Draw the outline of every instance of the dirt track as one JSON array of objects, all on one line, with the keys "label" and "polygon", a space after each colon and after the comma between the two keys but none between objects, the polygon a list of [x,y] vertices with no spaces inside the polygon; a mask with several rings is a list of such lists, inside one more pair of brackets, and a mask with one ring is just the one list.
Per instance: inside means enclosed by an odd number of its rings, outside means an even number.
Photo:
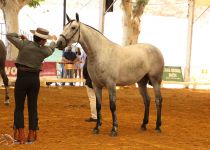
[{"label": "dirt track", "polygon": [[[102,113],[102,127],[99,135],[92,134],[92,130],[96,123],[88,123],[83,120],[89,116],[89,103],[88,101],[85,87],[70,87],[60,88],[56,87],[54,88],[41,88],[39,99],[39,125],[40,129],[38,133],[38,141],[30,145],[13,145],[8,147],[0,143],[0,149],[21,149],[40,150],[44,149],[55,150],[79,150],[83,149],[88,150],[128,150],[170,150],[178,149],[176,150],[191,150],[195,149],[200,150],[210,150],[210,91],[206,90],[172,89],[162,89],[163,100],[162,123],[162,133],[156,133],[155,130],[156,112],[154,98],[152,89],[148,89],[151,96],[150,121],[147,127],[147,131],[140,131],[140,123],[142,122],[144,109],[143,102],[140,97],[136,88],[124,88],[117,91],[117,111],[119,126],[119,132],[118,137],[110,137],[109,135],[112,124],[111,114],[109,108],[108,95],[106,89],[103,90]],[[11,99],[11,105],[8,107],[4,106],[3,102],[4,98],[4,90],[0,89],[0,111],[0,134],[12,134],[13,115],[14,103],[13,89],[10,89]],[[25,115],[25,120],[26,130],[27,132],[27,115]],[[25,109],[25,114],[27,113],[27,109]]]}]

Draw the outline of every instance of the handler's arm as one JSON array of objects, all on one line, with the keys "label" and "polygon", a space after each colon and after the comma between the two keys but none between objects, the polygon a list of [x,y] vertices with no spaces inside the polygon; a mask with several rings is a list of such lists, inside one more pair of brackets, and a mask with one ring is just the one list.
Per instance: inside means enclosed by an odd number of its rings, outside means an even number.
[{"label": "handler's arm", "polygon": [[21,50],[24,44],[24,41],[28,41],[25,37],[25,39],[20,38],[22,37],[20,36],[16,33],[10,33],[6,34],[7,39],[13,44],[16,46],[14,47],[16,47],[20,50]]},{"label": "handler's arm", "polygon": [[52,42],[48,45],[46,45],[40,48],[44,51],[46,57],[50,56],[51,55],[52,55],[55,50],[56,46],[56,43],[54,41],[50,41]]}]

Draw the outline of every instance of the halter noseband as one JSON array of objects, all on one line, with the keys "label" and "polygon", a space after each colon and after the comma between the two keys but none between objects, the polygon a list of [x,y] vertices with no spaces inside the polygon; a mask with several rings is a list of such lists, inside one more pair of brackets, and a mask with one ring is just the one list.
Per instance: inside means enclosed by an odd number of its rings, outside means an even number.
[{"label": "halter noseband", "polygon": [[66,43],[66,45],[67,45],[69,41],[73,38],[78,31],[79,31],[79,35],[78,39],[76,43],[78,44],[80,37],[80,24],[79,26],[72,36],[68,39],[62,34],[59,35],[63,38],[64,38],[64,39]]}]

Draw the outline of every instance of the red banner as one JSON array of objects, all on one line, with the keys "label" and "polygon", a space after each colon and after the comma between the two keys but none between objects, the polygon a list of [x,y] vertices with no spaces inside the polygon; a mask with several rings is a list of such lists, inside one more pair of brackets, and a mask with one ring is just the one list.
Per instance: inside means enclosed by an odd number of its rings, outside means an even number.
[{"label": "red banner", "polygon": [[56,62],[44,62],[42,67],[42,71],[40,73],[41,76],[57,76]]},{"label": "red banner", "polygon": [[[57,76],[56,63],[57,62],[44,62],[42,67],[42,71],[40,72],[40,76]],[[14,63],[14,61],[6,61],[5,64],[6,62],[5,67],[5,71],[7,75],[8,76],[13,77],[17,75],[17,69]]]},{"label": "red banner", "polygon": [[14,63],[14,61],[6,61],[5,64],[5,71],[7,75],[8,76],[9,76],[13,77],[17,75],[17,69]]}]

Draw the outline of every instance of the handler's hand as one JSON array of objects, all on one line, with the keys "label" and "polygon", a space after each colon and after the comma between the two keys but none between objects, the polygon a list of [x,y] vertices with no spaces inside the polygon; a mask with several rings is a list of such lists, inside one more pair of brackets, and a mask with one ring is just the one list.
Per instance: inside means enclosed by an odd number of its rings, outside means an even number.
[{"label": "handler's hand", "polygon": [[28,38],[24,35],[20,35],[20,38],[23,40]]},{"label": "handler's hand", "polygon": [[51,39],[54,41],[58,40],[57,39],[56,35],[52,35]]}]

